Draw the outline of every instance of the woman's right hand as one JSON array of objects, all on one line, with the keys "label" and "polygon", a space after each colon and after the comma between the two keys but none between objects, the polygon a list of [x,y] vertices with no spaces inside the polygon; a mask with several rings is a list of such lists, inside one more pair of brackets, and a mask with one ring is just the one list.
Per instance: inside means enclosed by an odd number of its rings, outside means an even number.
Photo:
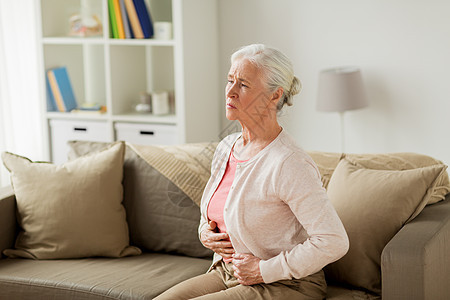
[{"label": "woman's right hand", "polygon": [[231,242],[227,233],[219,233],[215,232],[216,226],[216,222],[212,221],[208,225],[209,227],[203,230],[200,234],[200,239],[202,243],[205,247],[210,249],[216,253],[224,258],[231,258],[234,253],[234,249],[232,246]]}]

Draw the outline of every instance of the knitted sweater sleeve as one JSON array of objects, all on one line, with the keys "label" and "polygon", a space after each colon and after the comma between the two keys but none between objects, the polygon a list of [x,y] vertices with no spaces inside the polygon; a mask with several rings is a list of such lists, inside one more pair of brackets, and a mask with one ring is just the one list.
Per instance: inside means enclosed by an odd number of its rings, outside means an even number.
[{"label": "knitted sweater sleeve", "polygon": [[280,280],[305,277],[318,271],[328,264],[342,257],[348,250],[349,245],[348,238],[342,223],[327,196],[326,191],[322,186],[319,171],[312,160],[293,153],[281,166],[277,184],[277,193],[282,201],[286,203],[308,235],[307,239],[293,248],[288,249],[269,259],[260,261],[260,269],[265,284]]}]

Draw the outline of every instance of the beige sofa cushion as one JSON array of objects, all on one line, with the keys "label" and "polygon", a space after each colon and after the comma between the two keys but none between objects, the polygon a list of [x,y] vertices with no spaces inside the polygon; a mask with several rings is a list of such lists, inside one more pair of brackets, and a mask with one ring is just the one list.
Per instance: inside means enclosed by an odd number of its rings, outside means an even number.
[{"label": "beige sofa cushion", "polygon": [[[405,152],[403,153],[368,154],[346,154],[345,157],[350,161],[358,164],[370,169],[385,170],[406,170],[425,167],[435,165],[444,165],[442,161],[433,158],[429,156],[415,153],[409,153]],[[437,179],[436,184],[428,200],[427,204],[432,204],[443,200],[450,191],[450,184],[449,177],[447,172],[442,172]]]},{"label": "beige sofa cushion", "polygon": [[328,186],[328,195],[346,229],[350,242],[350,247],[348,253],[338,261],[326,267],[326,273],[328,278],[376,293],[381,293],[381,272],[380,263],[382,250],[389,241],[400,229],[407,222],[417,216],[432,196],[439,179],[446,170],[446,166],[441,164],[420,168],[399,171],[370,169],[363,166],[354,164],[347,159],[342,159],[334,171]]},{"label": "beige sofa cushion", "polygon": [[177,255],[153,253],[145,253],[141,255],[117,259],[113,258],[95,258],[52,260],[23,260],[4,259],[0,260],[0,300],[22,300],[26,299],[39,300],[57,299],[62,300],[120,300],[137,300],[152,299],[171,287],[185,280],[205,273],[211,264],[211,260]]},{"label": "beige sofa cushion", "polygon": [[139,248],[129,246],[128,228],[122,203],[123,190],[122,183],[123,171],[124,143],[116,143],[106,150],[93,155],[80,158],[62,165],[56,165],[48,163],[32,162],[28,159],[11,153],[3,153],[2,158],[5,166],[11,173],[11,179],[17,202],[18,222],[22,229],[16,240],[15,249],[6,249],[3,254],[12,257],[21,257],[37,259],[50,259],[75,258],[96,256],[117,257],[140,254]]},{"label": "beige sofa cushion", "polygon": [[[199,143],[170,146],[143,146],[128,144],[125,151],[124,174],[124,200],[130,232],[131,242],[143,250],[173,253],[196,257],[212,257],[212,251],[204,247],[200,242],[198,236],[198,228],[200,217],[200,210],[198,205],[205,185],[210,175],[210,166],[216,143]],[[97,151],[106,147],[107,143],[80,141],[70,141],[69,145],[71,149],[68,157],[71,159]]]},{"label": "beige sofa cushion", "polygon": [[[345,158],[350,161],[370,169],[387,170],[405,170],[419,168],[439,164],[443,164],[441,161],[426,155],[415,153],[394,153],[372,154],[348,154],[313,151],[307,152],[313,159],[317,165],[321,174],[324,187],[328,189],[328,184],[335,169],[341,159]],[[443,172],[437,179],[436,186],[428,200],[428,204],[432,204],[444,199],[446,195],[450,192],[450,180],[447,172]]]}]

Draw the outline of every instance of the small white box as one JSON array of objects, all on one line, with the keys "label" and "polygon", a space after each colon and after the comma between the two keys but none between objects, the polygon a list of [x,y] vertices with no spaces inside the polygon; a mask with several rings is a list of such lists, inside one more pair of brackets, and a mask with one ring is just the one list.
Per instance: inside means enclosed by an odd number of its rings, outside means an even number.
[{"label": "small white box", "polygon": [[152,93],[151,101],[152,103],[152,113],[155,115],[164,115],[169,113],[169,95],[167,91],[162,91],[160,92],[156,92]]},{"label": "small white box", "polygon": [[172,23],[170,22],[154,22],[154,37],[155,39],[168,40],[172,39]]},{"label": "small white box", "polygon": [[115,124],[116,136],[116,140],[120,140],[128,142],[132,144],[147,145],[173,145],[178,144],[178,138],[177,129],[176,125],[151,124],[129,123],[125,123],[119,122]]},{"label": "small white box", "polygon": [[112,133],[107,123],[108,122],[96,121],[61,120],[50,119],[52,152],[52,161],[56,164],[60,164],[66,162],[69,149],[67,142],[73,140],[93,141],[104,142],[112,142],[113,140]]}]

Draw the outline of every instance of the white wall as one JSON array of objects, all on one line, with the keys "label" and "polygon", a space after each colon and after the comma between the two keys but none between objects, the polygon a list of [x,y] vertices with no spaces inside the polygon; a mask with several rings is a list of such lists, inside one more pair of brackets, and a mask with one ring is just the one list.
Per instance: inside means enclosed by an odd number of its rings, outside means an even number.
[{"label": "white wall", "polygon": [[[305,149],[338,152],[340,148],[339,117],[337,113],[324,113],[315,111],[318,73],[322,69],[339,66],[351,65],[361,67],[366,84],[370,106],[362,110],[347,112],[346,117],[346,152],[417,152],[430,155],[450,164],[450,41],[450,1],[444,0],[339,0],[220,0],[219,5],[220,54],[221,64],[222,86],[225,86],[230,54],[240,46],[252,43],[264,43],[279,49],[291,58],[297,76],[302,80],[304,88],[301,94],[296,97],[294,106],[288,107],[280,121]],[[223,127],[227,124],[223,109]]]}]

